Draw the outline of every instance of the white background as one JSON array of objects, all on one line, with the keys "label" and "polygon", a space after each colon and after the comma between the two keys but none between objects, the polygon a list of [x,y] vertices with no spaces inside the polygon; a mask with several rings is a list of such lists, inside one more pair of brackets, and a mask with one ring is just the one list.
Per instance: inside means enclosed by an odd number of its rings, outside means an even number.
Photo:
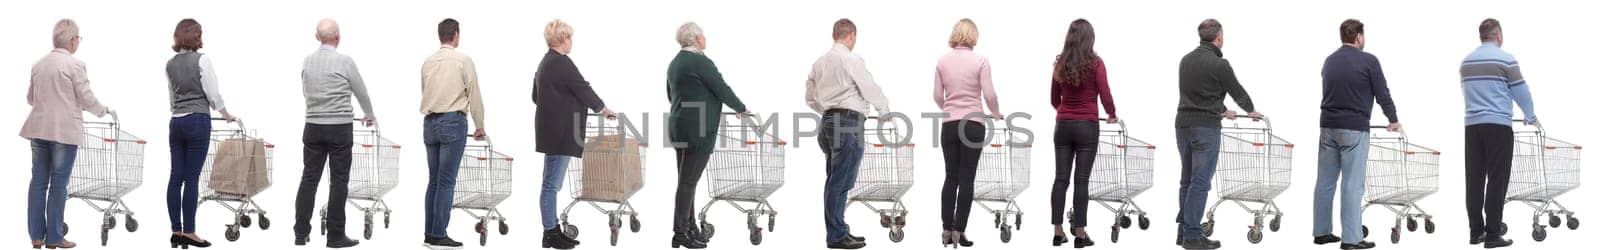
[{"label": "white background", "polygon": [[[200,207],[199,233],[226,249],[280,249],[292,243],[292,206],[299,170],[303,110],[298,73],[302,57],[315,50],[314,24],[326,16],[341,21],[344,41],[340,51],[356,58],[364,72],[387,136],[405,145],[400,186],[386,198],[396,211],[392,228],[381,230],[361,248],[416,247],[421,238],[421,197],[426,179],[417,109],[420,62],[438,48],[434,24],[449,16],[463,22],[461,50],[476,59],[486,101],[488,129],[501,151],[517,157],[516,193],[499,207],[511,220],[512,236],[491,235],[488,248],[529,249],[539,242],[537,195],[541,156],[532,147],[531,77],[545,49],[541,29],[552,18],[561,18],[576,27],[574,59],[612,109],[632,114],[666,111],[662,74],[678,49],[672,34],[683,21],[699,21],[709,39],[708,53],[751,109],[760,112],[804,112],[802,87],[811,62],[830,47],[830,24],[839,17],[851,17],[861,28],[857,48],[899,112],[938,111],[929,98],[935,60],[947,51],[949,29],[959,18],[974,18],[982,34],[977,52],[989,56],[1004,112],[1034,112],[1029,128],[1047,139],[1052,111],[1046,100],[1049,66],[1072,19],[1088,18],[1098,31],[1098,52],[1105,58],[1122,117],[1130,123],[1133,135],[1159,145],[1156,186],[1137,200],[1153,214],[1151,231],[1124,231],[1121,244],[1109,242],[1110,213],[1091,206],[1091,235],[1105,248],[1172,248],[1174,204],[1178,168],[1172,132],[1178,59],[1197,45],[1195,27],[1204,18],[1218,18],[1226,26],[1226,53],[1259,109],[1275,119],[1279,134],[1296,144],[1294,186],[1277,199],[1287,215],[1281,232],[1269,233],[1259,246],[1243,240],[1249,218],[1235,206],[1222,206],[1216,238],[1231,248],[1308,248],[1310,239],[1310,187],[1314,179],[1321,60],[1339,46],[1336,28],[1345,17],[1366,21],[1368,50],[1383,61],[1401,116],[1415,142],[1443,150],[1440,192],[1421,201],[1441,225],[1438,234],[1407,233],[1400,247],[1386,242],[1391,213],[1371,210],[1366,216],[1381,247],[1467,248],[1462,183],[1462,109],[1457,68],[1462,57],[1478,45],[1476,27],[1481,18],[1496,17],[1504,22],[1506,49],[1519,56],[1549,134],[1581,144],[1600,141],[1586,125],[1594,122],[1592,88],[1583,83],[1596,67],[1590,7],[1547,1],[1446,2],[1383,1],[1257,2],[1215,1],[971,1],[906,4],[896,1],[487,1],[275,1],[247,3],[224,1],[8,1],[0,11],[7,35],[0,43],[0,78],[11,105],[0,105],[0,131],[17,131],[29,109],[23,103],[30,65],[50,50],[50,27],[59,18],[76,18],[85,39],[77,56],[87,63],[100,100],[121,112],[127,130],[147,138],[145,185],[126,198],[144,226],[138,233],[113,230],[112,247],[127,249],[163,248],[168,234],[163,195],[169,167],[166,133],[168,114],[163,65],[172,56],[170,34],[178,19],[195,17],[205,26],[205,52],[213,58],[229,108],[277,145],[275,185],[257,197],[275,223],[270,231],[246,229],[239,243],[221,239],[227,212],[213,203]],[[782,213],[778,231],[767,235],[764,249],[814,249],[824,247],[820,201],[824,165],[811,137],[790,144],[788,182],[771,200]],[[938,192],[943,176],[940,155],[931,147],[918,147],[917,187],[904,200],[913,209],[906,242],[890,244],[874,215],[857,206],[848,211],[849,221],[874,249],[897,246],[936,247]],[[968,233],[980,248],[1043,248],[1050,237],[1048,196],[1053,163],[1047,141],[1039,141],[1034,151],[1032,187],[1020,197],[1027,220],[1011,244],[1000,244],[987,214],[975,210]],[[624,237],[619,248],[666,249],[674,179],[670,149],[652,148],[646,188],[633,200],[643,214],[644,231]],[[25,241],[23,191],[29,156],[26,141],[19,138],[0,145],[14,172],[1,180],[13,191],[0,193],[13,204],[0,207],[12,225],[0,229],[16,247]],[[1506,215],[1517,248],[1577,248],[1587,239],[1567,229],[1551,230],[1549,242],[1535,243],[1529,237],[1529,208],[1509,203]],[[711,214],[721,231],[711,244],[714,249],[747,248],[742,216],[719,204]],[[98,215],[74,199],[66,213],[76,231],[68,237],[94,249]],[[603,218],[581,206],[573,214],[587,248],[606,248]],[[469,217],[456,212],[450,235],[477,248]],[[1593,187],[1566,194],[1567,205],[1581,212],[1595,208]],[[360,215],[351,212],[350,234],[359,235]],[[916,143],[928,144],[933,136],[920,129]],[[661,136],[658,115],[651,129]]]}]

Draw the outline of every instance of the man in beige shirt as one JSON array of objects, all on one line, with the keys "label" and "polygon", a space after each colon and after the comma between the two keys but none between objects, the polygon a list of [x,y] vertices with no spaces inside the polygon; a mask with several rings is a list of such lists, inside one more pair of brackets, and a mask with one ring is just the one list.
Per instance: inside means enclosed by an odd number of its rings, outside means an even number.
[{"label": "man in beige shirt", "polygon": [[20,136],[30,140],[32,149],[32,175],[27,199],[28,232],[34,248],[47,247],[51,249],[76,247],[75,243],[63,239],[64,230],[63,217],[68,187],[78,145],[85,141],[84,136],[82,112],[88,111],[98,117],[113,112],[99,102],[89,87],[85,63],[73,57],[82,39],[77,24],[69,19],[62,19],[56,23],[53,33],[54,50],[36,63],[33,67],[26,99],[32,108],[24,123]]},{"label": "man in beige shirt", "polygon": [[484,129],[483,105],[473,62],[469,57],[456,51],[460,40],[459,23],[453,19],[446,19],[437,25],[441,48],[424,62],[421,70],[422,96],[420,112],[425,115],[424,134],[430,176],[425,199],[425,246],[434,249],[449,249],[460,248],[463,244],[453,240],[446,235],[446,229],[449,223],[457,174],[466,144],[467,126],[466,115],[470,113],[472,121],[477,127],[472,136],[479,141],[488,137]]}]

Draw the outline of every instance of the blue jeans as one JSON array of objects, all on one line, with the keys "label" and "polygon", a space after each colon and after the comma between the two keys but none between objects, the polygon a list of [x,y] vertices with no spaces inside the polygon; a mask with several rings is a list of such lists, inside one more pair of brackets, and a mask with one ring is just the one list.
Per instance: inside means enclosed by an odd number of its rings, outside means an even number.
[{"label": "blue jeans", "polygon": [[423,137],[425,144],[430,176],[425,195],[425,236],[436,238],[447,237],[446,230],[450,220],[450,213],[452,208],[457,175],[465,149],[467,133],[467,122],[463,113],[459,112],[429,114],[424,121],[424,133]]},{"label": "blue jeans", "polygon": [[63,216],[68,187],[78,146],[39,139],[30,139],[32,150],[32,175],[28,192],[27,212],[28,220],[28,230],[31,240],[42,240],[47,244],[56,244],[63,241]]},{"label": "blue jeans", "polygon": [[1211,189],[1212,179],[1215,173],[1218,158],[1221,135],[1221,129],[1210,127],[1185,127],[1176,129],[1176,143],[1180,153],[1181,169],[1179,196],[1179,233],[1180,239],[1192,240],[1205,238],[1201,222],[1203,218],[1207,204],[1208,193]]},{"label": "blue jeans", "polygon": [[818,139],[819,145],[824,153],[827,161],[826,170],[826,178],[824,194],[824,202],[826,233],[826,241],[831,242],[840,240],[849,235],[849,230],[844,218],[844,213],[848,204],[847,197],[849,190],[853,188],[858,174],[858,170],[864,153],[862,118],[859,114],[850,114],[829,112],[823,116]]},{"label": "blue jeans", "polygon": [[556,210],[558,193],[562,188],[565,172],[570,162],[574,157],[570,156],[547,154],[544,158],[544,167],[543,178],[539,200],[539,208],[543,225],[546,230],[556,229],[559,223]]},{"label": "blue jeans", "polygon": [[199,176],[205,163],[210,143],[211,122],[209,114],[196,113],[180,117],[172,118],[169,123],[169,143],[171,168],[169,178],[166,201],[172,232],[194,233],[196,228],[196,214],[198,203]]},{"label": "blue jeans", "polygon": [[1357,244],[1364,238],[1361,208],[1363,200],[1367,158],[1369,153],[1369,132],[1344,129],[1322,128],[1319,145],[1317,182],[1314,187],[1314,200],[1313,205],[1314,213],[1313,236],[1331,235],[1332,231],[1331,222],[1334,193],[1342,175],[1342,186],[1340,200],[1340,215],[1343,243]]}]

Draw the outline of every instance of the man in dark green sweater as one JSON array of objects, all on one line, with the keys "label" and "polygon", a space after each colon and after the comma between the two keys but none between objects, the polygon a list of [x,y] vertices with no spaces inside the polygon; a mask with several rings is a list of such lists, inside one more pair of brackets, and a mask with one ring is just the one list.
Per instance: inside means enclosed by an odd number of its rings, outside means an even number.
[{"label": "man in dark green sweater", "polygon": [[1179,100],[1176,118],[1176,141],[1180,154],[1182,169],[1180,183],[1179,244],[1186,249],[1220,249],[1220,242],[1205,238],[1201,223],[1218,158],[1221,135],[1221,118],[1233,119],[1236,114],[1224,106],[1224,98],[1231,95],[1239,107],[1248,112],[1250,117],[1258,119],[1262,115],[1256,112],[1248,95],[1238,81],[1228,60],[1222,57],[1223,33],[1221,24],[1213,19],[1208,19],[1199,24],[1198,31],[1201,41],[1198,47],[1183,57],[1179,70]]}]

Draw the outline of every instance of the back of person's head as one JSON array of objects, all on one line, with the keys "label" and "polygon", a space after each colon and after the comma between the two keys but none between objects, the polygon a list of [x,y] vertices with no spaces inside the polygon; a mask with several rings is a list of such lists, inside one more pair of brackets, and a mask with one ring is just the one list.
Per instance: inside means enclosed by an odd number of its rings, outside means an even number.
[{"label": "back of person's head", "polygon": [[327,44],[336,43],[340,38],[340,29],[337,23],[331,19],[324,19],[318,22],[316,33],[316,37],[318,41]]},{"label": "back of person's head", "polygon": [[72,49],[73,41],[79,37],[79,28],[75,21],[68,19],[60,19],[55,25],[52,33],[53,35],[53,47],[57,49]]},{"label": "back of person's head", "polygon": [[174,44],[172,48],[176,53],[184,50],[195,51],[203,48],[202,35],[202,26],[194,19],[182,19],[177,25],[174,32]]},{"label": "back of person's head", "polygon": [[1495,42],[1500,37],[1502,30],[1500,22],[1496,19],[1492,18],[1487,18],[1480,23],[1479,28],[1479,37],[1481,42]]},{"label": "back of person's head", "polygon": [[949,38],[948,43],[951,48],[965,47],[970,48],[974,48],[978,42],[979,34],[978,30],[974,21],[965,18],[958,21],[955,25]]},{"label": "back of person's head", "polygon": [[447,43],[455,41],[460,31],[460,26],[459,22],[451,18],[446,18],[438,24],[438,36],[441,43]]},{"label": "back of person's head", "polygon": [[1057,56],[1053,77],[1055,81],[1068,83],[1073,86],[1077,86],[1093,76],[1096,65],[1100,59],[1094,50],[1095,34],[1091,23],[1085,19],[1076,19],[1070,25],[1068,34],[1065,40],[1061,54]]},{"label": "back of person's head", "polygon": [[704,34],[702,29],[697,23],[690,21],[692,22],[686,22],[679,27],[675,35],[676,42],[682,47],[687,48],[696,46],[697,40]]},{"label": "back of person's head", "polygon": [[832,31],[832,35],[833,39],[838,40],[842,39],[847,38],[856,33],[857,29],[856,25],[852,21],[847,18],[841,18],[834,23]]},{"label": "back of person's head", "polygon": [[1352,44],[1357,42],[1359,36],[1364,35],[1364,24],[1360,21],[1356,19],[1348,19],[1343,21],[1339,29],[1341,43]]},{"label": "back of person's head", "polygon": [[558,19],[551,21],[546,25],[543,35],[548,47],[554,48],[560,46],[565,45],[566,40],[572,37],[574,32],[572,27],[568,24]]},{"label": "back of person's head", "polygon": [[1205,19],[1198,27],[1198,34],[1202,42],[1215,42],[1216,39],[1221,36],[1223,28],[1219,21],[1212,19]]}]

